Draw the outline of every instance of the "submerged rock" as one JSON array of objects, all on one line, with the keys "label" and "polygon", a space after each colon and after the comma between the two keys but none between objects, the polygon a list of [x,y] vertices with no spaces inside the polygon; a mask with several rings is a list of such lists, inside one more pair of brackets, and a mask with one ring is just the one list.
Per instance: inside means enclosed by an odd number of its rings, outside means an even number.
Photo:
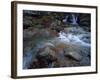
[{"label": "submerged rock", "polygon": [[32,27],[27,28],[29,29],[24,29],[23,34],[23,38],[25,39],[32,38],[32,37],[37,35],[39,31],[39,30]]},{"label": "submerged rock", "polygon": [[[33,60],[31,64],[30,65],[29,69],[34,68],[46,68],[61,67],[69,67],[73,66],[71,67],[75,66],[88,65],[90,64],[90,59],[87,57],[86,59],[86,56],[88,56],[91,57],[90,52],[90,43],[89,45],[83,44],[83,40],[82,42],[80,38],[82,36],[80,35],[73,35],[72,33],[71,37],[68,33],[67,35],[69,36],[64,35],[66,36],[62,38],[62,37],[60,38],[58,37],[54,34],[55,37],[53,37],[48,40],[41,41],[39,42],[37,47],[38,51],[36,53],[36,57],[35,55],[36,60]],[[50,36],[49,37],[53,35],[51,35],[52,31],[49,29],[43,29],[37,34],[41,35],[41,37],[45,36],[43,37],[46,38],[46,36]],[[81,32],[77,31],[80,32],[76,34],[83,33],[85,32]],[[78,39],[76,38],[77,36],[78,38]],[[87,40],[89,39],[87,38],[86,38]],[[88,62],[85,61],[88,60]],[[86,32],[85,35],[87,34]],[[66,40],[67,39],[69,40]]]},{"label": "submerged rock", "polygon": [[91,65],[91,61],[89,57],[85,56],[84,59],[81,60],[80,63],[81,66],[90,66]]},{"label": "submerged rock", "polygon": [[64,30],[62,30],[66,33],[70,33],[77,34],[84,34],[85,32],[81,27],[77,26],[78,27],[72,27],[64,28]]}]

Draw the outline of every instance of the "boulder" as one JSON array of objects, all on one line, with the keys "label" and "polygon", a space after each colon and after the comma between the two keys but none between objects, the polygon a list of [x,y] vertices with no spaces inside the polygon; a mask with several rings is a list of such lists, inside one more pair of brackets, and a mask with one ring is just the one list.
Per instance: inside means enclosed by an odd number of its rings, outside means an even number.
[{"label": "boulder", "polygon": [[70,53],[66,53],[65,55],[70,57],[78,61],[81,61],[82,57],[79,53],[75,52],[68,52]]},{"label": "boulder", "polygon": [[78,26],[79,27],[72,27],[64,28],[63,32],[64,31],[66,33],[73,33],[74,35],[77,34],[82,34],[86,32],[82,29],[82,28]]},{"label": "boulder", "polygon": [[82,58],[81,51],[82,49],[80,48],[82,47],[76,44],[69,44],[65,47],[64,51],[65,51],[64,55],[65,53],[65,56],[69,56],[74,59],[78,61],[80,61]]},{"label": "boulder", "polygon": [[31,38],[33,37],[31,36],[35,36],[38,32],[38,30],[36,29],[34,29],[31,27],[27,29],[24,29],[23,33],[23,37],[24,39]]},{"label": "boulder", "polygon": [[49,37],[50,36],[50,32],[45,29],[41,29],[40,32],[41,37]]},{"label": "boulder", "polygon": [[90,66],[91,64],[91,59],[89,57],[85,56],[80,62],[80,65],[83,66]]},{"label": "boulder", "polygon": [[50,55],[54,57],[56,57],[55,52],[54,50],[50,49],[50,47],[46,47],[42,50],[44,51],[42,51],[38,54],[42,56]]},{"label": "boulder", "polygon": [[[47,68],[48,66],[49,68],[52,67],[52,62],[56,61],[55,51],[52,50],[49,46],[47,46],[41,49],[40,49],[40,51],[36,54],[36,59],[37,59],[37,61],[33,61],[33,63],[30,66],[31,66],[31,68],[35,68],[36,67],[36,68]],[[36,63],[37,62],[37,63]],[[32,66],[33,66],[33,67]]]}]

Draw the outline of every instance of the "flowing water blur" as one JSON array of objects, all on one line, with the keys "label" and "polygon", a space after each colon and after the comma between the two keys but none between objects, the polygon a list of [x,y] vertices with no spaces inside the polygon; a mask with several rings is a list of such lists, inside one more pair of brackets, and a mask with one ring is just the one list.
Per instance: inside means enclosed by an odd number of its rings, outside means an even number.
[{"label": "flowing water blur", "polygon": [[[59,36],[55,38],[65,43],[68,43],[80,45],[82,47],[83,51],[87,49],[86,53],[90,55],[89,51],[90,53],[91,41],[91,37],[90,32],[88,32],[84,30],[80,27],[76,28],[78,27],[71,27],[67,29],[66,27],[66,29],[70,31],[63,31],[63,30],[58,33]],[[29,52],[28,51],[24,57],[23,62],[23,68],[26,69],[29,67],[30,63],[32,63],[32,59],[35,54],[37,54],[36,51],[37,48],[37,50],[42,47],[43,47],[43,43],[42,45],[40,40],[40,43],[37,44],[36,48],[35,47],[32,51],[31,49]],[[87,55],[81,54],[86,57],[80,62],[80,64],[85,65],[90,63],[90,60],[85,56]],[[55,39],[54,37],[52,40],[51,38],[51,41]],[[49,68],[51,65],[52,64],[49,64]],[[64,57],[61,58],[64,59]],[[76,21],[75,22],[76,24]]]}]

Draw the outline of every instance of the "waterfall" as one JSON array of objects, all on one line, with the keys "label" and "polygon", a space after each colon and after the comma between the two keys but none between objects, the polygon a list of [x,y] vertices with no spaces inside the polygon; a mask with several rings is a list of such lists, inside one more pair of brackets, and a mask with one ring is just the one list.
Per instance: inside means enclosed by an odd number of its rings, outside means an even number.
[{"label": "waterfall", "polygon": [[70,23],[70,24],[75,25],[79,24],[77,23],[78,19],[78,16],[76,14],[72,14],[70,15],[66,15],[62,21],[64,21],[62,22],[66,24],[70,21],[68,21],[69,18],[71,22]]},{"label": "waterfall", "polygon": [[64,23],[68,23],[68,17],[70,16],[65,16],[65,18],[63,20]]},{"label": "waterfall", "polygon": [[75,25],[79,24],[77,22],[78,17],[74,14],[70,15],[72,16],[71,22],[73,22],[71,24]]}]

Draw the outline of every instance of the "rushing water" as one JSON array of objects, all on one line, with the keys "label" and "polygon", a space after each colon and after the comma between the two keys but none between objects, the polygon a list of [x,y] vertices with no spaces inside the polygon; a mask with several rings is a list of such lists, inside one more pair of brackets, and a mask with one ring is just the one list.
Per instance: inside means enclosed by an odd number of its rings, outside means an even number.
[{"label": "rushing water", "polygon": [[[85,47],[89,47],[90,48],[91,43],[90,38],[91,40],[90,36],[90,32],[87,32],[85,31],[81,28],[77,29],[76,27],[70,27],[70,31],[66,33],[67,32],[61,31],[58,33],[59,35],[57,38],[61,41],[66,43],[79,44],[81,46]],[[23,68],[26,69],[27,69],[30,64],[32,61],[33,55],[37,54],[36,51],[37,50],[45,45],[42,45],[44,44],[38,43],[37,47],[32,50],[30,50],[30,51],[25,54],[27,55],[24,55],[23,62]],[[85,60],[82,61],[83,63],[86,62],[86,60],[84,61]],[[49,67],[51,66],[50,64]]]},{"label": "rushing water", "polygon": [[[74,14],[71,14],[71,16],[70,20],[72,25],[77,25],[78,23],[77,24],[78,18],[79,17]],[[69,21],[68,20],[69,16],[67,14],[64,19],[62,21],[67,24]]]},{"label": "rushing water", "polygon": [[[88,39],[87,38],[87,34],[81,34],[75,35],[71,33],[69,33],[67,34],[61,31],[59,34],[59,37],[58,37],[61,41],[68,42],[69,42],[82,45],[83,46],[90,46],[90,43],[85,42],[84,40]],[[82,40],[82,38],[83,38],[83,39]]]},{"label": "rushing water", "polygon": [[72,23],[70,24],[77,24],[77,19],[78,17],[74,15],[76,14],[72,14],[72,21],[71,19]]}]

